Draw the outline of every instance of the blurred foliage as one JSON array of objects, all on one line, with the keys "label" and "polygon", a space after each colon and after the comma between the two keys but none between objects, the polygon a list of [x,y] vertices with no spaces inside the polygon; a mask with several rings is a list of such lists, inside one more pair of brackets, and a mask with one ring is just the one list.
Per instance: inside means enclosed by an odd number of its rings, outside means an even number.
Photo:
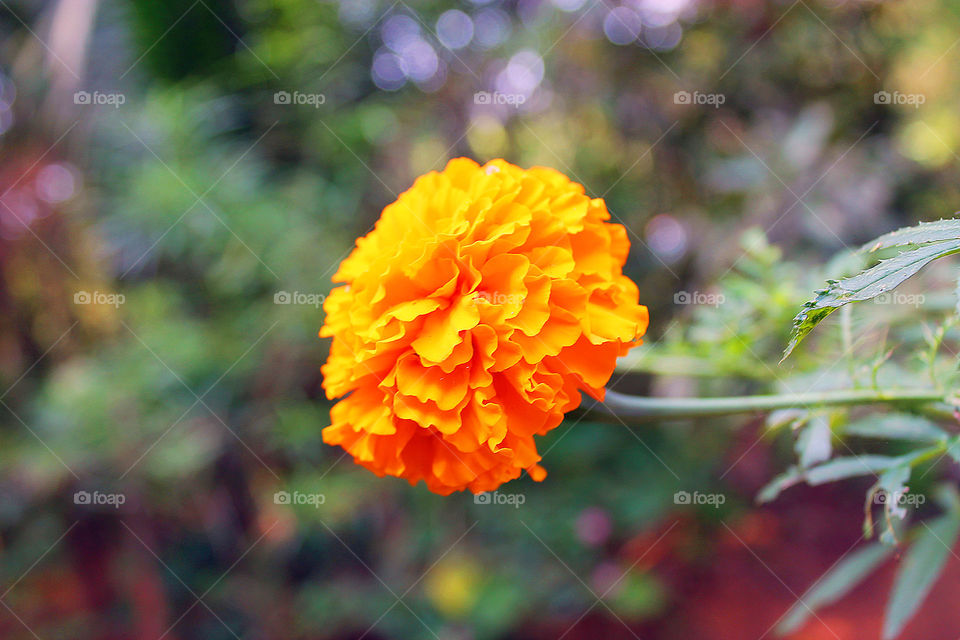
[{"label": "blurred foliage", "polygon": [[[627,269],[652,311],[651,335],[614,378],[620,389],[654,394],[721,394],[867,385],[947,370],[950,355],[944,350],[923,361],[918,315],[935,327],[953,308],[931,292],[948,290],[953,277],[935,265],[915,291],[929,292],[924,305],[872,305],[835,315],[784,366],[777,366],[797,305],[827,278],[853,274],[862,265],[842,251],[901,224],[948,215],[958,201],[955,33],[960,11],[953,0],[865,3],[499,1],[472,3],[286,0],[92,2],[9,0],[0,7],[0,457],[0,537],[12,616],[0,617],[3,637],[140,637],[459,638],[715,637],[718,626],[734,637],[758,637],[796,600],[749,555],[771,535],[794,555],[778,569],[799,593],[857,540],[861,485],[836,494],[808,492],[758,509],[754,494],[793,459],[793,439],[748,418],[625,429],[573,415],[539,444],[549,475],[543,484],[522,479],[502,488],[523,505],[482,505],[466,494],[444,498],[360,470],[319,438],[329,416],[318,373],[328,345],[316,338],[330,277],[355,240],[414,177],[458,155],[553,166],[605,199],[634,242]],[[721,507],[676,505],[678,490],[725,495]],[[125,495],[120,507],[76,504],[77,492]],[[816,542],[788,524],[798,519],[837,534]],[[276,492],[324,497],[320,505],[277,503]],[[875,100],[880,92],[925,96],[921,105]],[[522,96],[523,104],[485,104],[477,92]],[[863,447],[875,455],[906,453],[900,441]],[[722,104],[682,103],[683,93],[723,97]],[[751,579],[769,600],[743,601]],[[828,416],[832,438],[840,439],[846,419]],[[95,104],[96,93],[123,96],[123,104]],[[831,507],[853,505],[843,526]],[[950,327],[942,344],[954,348],[958,330]],[[90,104],[76,101],[77,90],[95,94]]]}]

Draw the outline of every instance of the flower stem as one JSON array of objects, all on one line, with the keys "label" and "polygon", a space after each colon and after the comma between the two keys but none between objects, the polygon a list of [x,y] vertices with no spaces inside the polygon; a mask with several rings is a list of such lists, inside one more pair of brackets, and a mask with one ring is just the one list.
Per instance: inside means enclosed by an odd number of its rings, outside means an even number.
[{"label": "flower stem", "polygon": [[906,405],[912,405],[945,402],[952,405],[956,404],[955,400],[947,397],[939,390],[928,388],[908,389],[858,389],[801,393],[707,398],[662,398],[633,396],[607,390],[605,401],[596,405],[591,412],[610,418],[635,421],[663,420],[708,417],[758,412],[765,412],[780,409],[826,406],[842,406],[883,403]]}]

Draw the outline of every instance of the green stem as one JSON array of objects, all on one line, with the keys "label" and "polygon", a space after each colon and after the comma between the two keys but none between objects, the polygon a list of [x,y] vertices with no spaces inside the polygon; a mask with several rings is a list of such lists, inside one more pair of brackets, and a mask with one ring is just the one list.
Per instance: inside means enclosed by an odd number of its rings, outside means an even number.
[{"label": "green stem", "polygon": [[591,411],[607,418],[636,421],[662,420],[712,417],[745,413],[764,412],[780,409],[828,406],[842,406],[883,403],[910,405],[944,402],[952,405],[956,402],[946,397],[939,390],[927,388],[909,389],[858,389],[786,394],[707,398],[663,398],[632,396],[608,390],[604,403],[598,403]]}]

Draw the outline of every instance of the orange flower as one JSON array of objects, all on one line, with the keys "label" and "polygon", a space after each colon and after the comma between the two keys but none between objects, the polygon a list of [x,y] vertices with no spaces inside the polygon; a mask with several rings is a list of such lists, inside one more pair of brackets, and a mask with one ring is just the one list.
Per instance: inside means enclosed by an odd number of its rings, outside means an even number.
[{"label": "orange flower", "polygon": [[414,484],[422,479],[431,491],[445,495],[457,490],[490,491],[526,470],[535,481],[546,477],[533,439],[560,425],[564,413],[579,406],[581,390],[600,400],[618,357],[639,342],[648,325],[647,308],[638,304],[638,287],[620,272],[630,249],[625,227],[604,222],[610,218],[603,200],[585,197],[583,187],[550,168],[523,170],[500,159],[483,166],[463,158],[450,161],[445,170],[426,174],[384,210],[374,230],[360,240],[332,279],[346,284],[335,289],[323,304],[327,316],[319,336],[333,338],[329,359],[322,369],[327,396],[332,399],[349,394],[331,409],[331,425],[322,431],[325,443],[342,446],[355,461],[379,475],[395,475]]}]

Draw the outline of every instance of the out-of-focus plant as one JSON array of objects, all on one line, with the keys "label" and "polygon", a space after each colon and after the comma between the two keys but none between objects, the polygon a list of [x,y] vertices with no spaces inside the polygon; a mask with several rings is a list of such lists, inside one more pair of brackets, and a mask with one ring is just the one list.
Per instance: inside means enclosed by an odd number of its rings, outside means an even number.
[{"label": "out-of-focus plant", "polygon": [[[714,425],[756,426],[737,417],[629,431],[577,414],[544,439],[551,484],[516,483],[523,509],[486,507],[463,495],[440,502],[401,482],[375,481],[319,441],[329,408],[318,396],[325,345],[314,337],[323,315],[311,304],[272,304],[276,293],[324,294],[328,270],[412,177],[459,155],[554,166],[584,183],[630,230],[634,249],[626,268],[651,306],[651,337],[617,388],[663,395],[735,395],[873,388],[928,376],[931,339],[951,308],[938,270],[921,306],[868,303],[836,312],[815,336],[817,349],[799,349],[777,368],[796,302],[826,278],[858,269],[818,264],[844,241],[862,242],[925,211],[946,211],[957,199],[955,101],[954,1],[782,4],[517,2],[471,3],[285,0],[101,3],[84,63],[53,47],[78,77],[48,53],[49,10],[93,3],[6,0],[0,14],[0,133],[7,188],[73,124],[78,123],[35,169],[54,163],[72,172],[76,194],[27,228],[6,215],[0,248],[3,388],[24,377],[3,400],[24,422],[1,408],[3,579],[17,586],[5,601],[44,637],[82,636],[96,609],[82,595],[102,593],[111,571],[70,569],[112,545],[139,581],[165,585],[170,607],[142,607],[165,628],[239,558],[247,543],[266,537],[205,599],[241,635],[320,637],[424,635],[422,620],[445,635],[528,636],[530,624],[554,624],[543,635],[557,638],[583,612],[610,614],[557,559],[583,578],[630,626],[689,618],[698,607],[674,576],[716,565],[711,545],[724,519],[734,526],[756,514],[741,483],[750,455],[724,475],[735,435]],[[57,102],[38,109],[50,69],[89,90],[122,91],[128,100],[119,110]],[[83,511],[70,502],[76,486],[123,485],[131,497],[122,511]],[[233,637],[199,604],[170,635]],[[675,504],[670,497],[683,487],[727,493],[721,509]],[[477,104],[476,94],[510,87],[510,71],[521,81],[525,104]],[[843,438],[855,452],[898,457],[910,442]],[[279,490],[325,493],[323,507],[274,503]],[[72,304],[78,291],[122,293],[122,306]],[[71,586],[69,616],[49,615],[50,585]],[[750,224],[765,228],[773,246],[752,242],[746,259],[735,239]],[[403,41],[438,65],[413,68],[395,65]],[[282,91],[326,94],[323,106],[277,104]],[[465,18],[473,30],[467,43],[441,39],[442,25]],[[876,103],[874,93],[926,94],[925,105]],[[693,525],[658,544],[659,526],[680,513]],[[723,105],[680,104],[675,93],[724,94]],[[24,579],[15,583],[75,520],[79,526]],[[753,453],[772,443],[792,455],[792,441],[774,429]],[[26,206],[38,193],[33,177],[20,181]],[[36,114],[56,114],[61,126],[41,131]],[[154,558],[119,523],[122,519],[153,546]],[[725,305],[703,304],[698,292],[725,295]],[[938,376],[950,365],[943,348],[933,358]],[[406,597],[408,611],[368,569]],[[53,249],[82,278],[78,282],[42,244]],[[111,621],[125,606],[104,596]],[[957,328],[945,329],[944,346],[956,345]],[[451,561],[431,566],[455,542]],[[758,512],[771,518],[787,499]],[[690,293],[689,304],[671,304],[679,292]],[[596,637],[578,626],[567,637]]]},{"label": "out-of-focus plant", "polygon": [[[935,487],[936,502],[943,514],[901,533],[912,509],[925,503],[923,494],[909,491],[912,476],[919,482],[932,471],[932,466],[946,457],[960,462],[960,435],[955,433],[959,417],[956,384],[960,360],[946,344],[949,332],[960,322],[960,298],[955,307],[934,327],[924,326],[923,339],[913,344],[913,359],[923,365],[920,373],[901,372],[900,378],[924,380],[940,401],[914,404],[912,413],[872,415],[855,420],[834,411],[825,416],[803,410],[780,422],[796,431],[799,465],[775,480],[760,494],[763,501],[774,499],[781,491],[797,482],[816,484],[865,475],[877,478],[865,497],[864,536],[872,536],[878,523],[882,544],[895,545],[901,537],[910,545],[898,571],[886,611],[883,634],[886,639],[896,638],[924,600],[960,536],[960,495],[950,482]],[[788,357],[800,341],[831,313],[853,302],[894,299],[897,287],[934,260],[960,253],[960,219],[951,219],[905,228],[882,236],[866,246],[870,253],[896,249],[900,252],[855,275],[829,281],[795,318],[792,336],[784,357]],[[838,598],[883,560],[889,551],[880,547],[868,547],[838,563],[808,594],[818,606]],[[871,454],[831,456],[833,437],[904,442],[903,452],[895,456]],[[806,614],[797,607],[781,622],[780,631],[786,633],[800,625]],[[878,380],[876,369],[885,365],[882,360],[875,364],[873,388],[882,393],[885,387]],[[881,505],[882,523],[874,522],[875,505]]]},{"label": "out-of-focus plant", "polygon": [[[768,395],[734,395],[724,398],[640,398],[614,395],[606,412],[625,422],[650,416],[662,419],[698,417],[753,411],[770,411],[765,423],[769,438],[790,432],[797,463],[758,492],[758,501],[766,504],[796,484],[818,485],[863,476],[876,480],[865,495],[863,536],[880,538],[842,559],[805,594],[777,625],[782,635],[796,631],[816,609],[838,600],[884,562],[898,546],[906,549],[886,611],[884,638],[896,638],[924,600],[960,535],[960,496],[950,482],[938,482],[934,473],[942,459],[960,461],[956,388],[959,364],[956,350],[959,301],[926,289],[905,293],[896,288],[934,260],[960,252],[960,218],[920,224],[881,236],[858,252],[842,254],[822,271],[847,277],[831,279],[795,317],[788,335],[783,294],[789,299],[818,274],[801,273],[754,233],[745,237],[745,256],[711,293],[700,293],[692,322],[667,339],[623,361],[623,370],[655,372],[668,377],[723,377],[719,382],[702,388],[729,393],[764,392]],[[842,317],[811,351],[786,359],[813,329],[839,308]],[[785,372],[765,362],[787,341],[784,361],[795,366]],[[851,302],[873,302],[861,317],[845,307]],[[889,404],[896,408],[880,413],[855,406]],[[765,371],[751,376],[759,363]],[[918,515],[919,524],[907,526]]]}]

